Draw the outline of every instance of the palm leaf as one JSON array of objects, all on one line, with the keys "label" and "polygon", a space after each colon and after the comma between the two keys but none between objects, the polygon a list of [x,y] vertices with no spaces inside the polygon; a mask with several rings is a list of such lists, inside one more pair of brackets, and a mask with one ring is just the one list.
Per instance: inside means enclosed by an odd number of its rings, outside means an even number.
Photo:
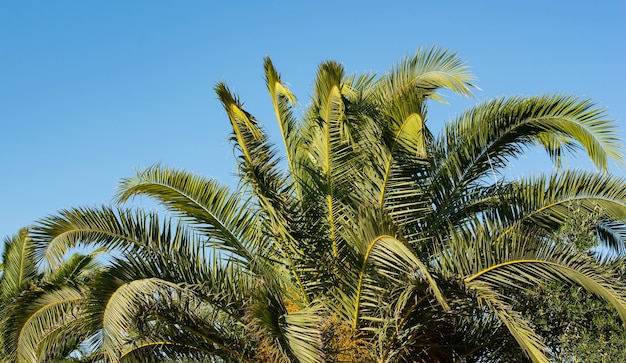
[{"label": "palm leaf", "polygon": [[39,347],[49,331],[54,330],[59,325],[67,324],[65,323],[76,318],[73,315],[77,305],[85,297],[78,291],[71,288],[66,288],[46,293],[46,294],[32,302],[27,309],[29,314],[26,320],[22,324],[16,342],[17,362],[36,362],[40,361],[40,351],[61,351],[60,346],[68,342],[56,339],[51,341],[47,340],[48,346]]},{"label": "palm leaf", "polygon": [[29,235],[29,230],[23,227],[16,235],[11,238],[5,237],[3,255],[3,273],[0,279],[0,294],[2,301],[7,301],[18,294],[26,288],[31,280],[36,277],[37,273],[35,261],[35,245]]},{"label": "palm leaf", "polygon": [[35,253],[36,261],[43,263],[49,272],[58,269],[62,264],[65,253],[73,247],[80,246],[98,245],[107,249],[120,251],[139,248],[158,236],[160,232],[160,224],[156,214],[146,215],[141,212],[103,207],[98,209],[94,208],[77,208],[60,211],[58,215],[50,216],[42,220],[33,228],[32,237],[36,247]]},{"label": "palm leaf", "polygon": [[121,203],[135,196],[142,195],[151,197],[159,201],[177,216],[194,225],[208,237],[210,243],[218,243],[249,261],[253,258],[254,241],[260,237],[256,233],[256,218],[253,211],[243,207],[245,201],[236,195],[232,194],[228,188],[213,180],[193,175],[182,170],[155,166],[138,173],[135,178],[126,178],[120,183],[117,201]]},{"label": "palm leaf", "polygon": [[287,87],[283,83],[279,74],[275,68],[270,58],[266,57],[264,61],[265,78],[268,90],[270,95],[276,118],[280,127],[281,135],[284,143],[289,169],[295,171],[297,167],[294,160],[296,152],[295,148],[298,142],[299,130],[298,123],[293,114],[292,108],[296,102],[296,98]]},{"label": "palm leaf", "polygon": [[[560,226],[565,224],[573,211],[572,206],[579,213],[591,215],[598,213],[607,221],[612,221],[614,228],[623,224],[626,217],[626,180],[606,174],[600,174],[581,171],[564,171],[548,176],[540,176],[523,179],[510,185],[508,192],[499,204],[498,209],[493,210],[492,219],[499,220],[505,226],[499,233],[498,239],[503,239],[516,230],[526,225],[540,226],[548,231],[556,231]],[[624,240],[613,240],[611,242],[623,245]],[[585,228],[594,228],[591,224]]]},{"label": "palm leaf", "polygon": [[[499,98],[479,105],[463,114],[447,126],[444,134],[435,144],[433,166],[433,196],[446,195],[447,200],[435,200],[439,209],[454,209],[454,201],[450,196],[459,195],[459,191],[475,182],[488,178],[488,174],[497,172],[507,165],[508,161],[520,155],[526,147],[556,137],[560,140],[577,144],[584,148],[594,163],[600,168],[605,169],[608,157],[619,160],[621,146],[616,134],[614,122],[606,119],[604,113],[589,101],[561,95],[531,97]],[[551,147],[551,143],[545,147]]]},{"label": "palm leaf", "polygon": [[480,303],[485,304],[504,324],[524,351],[532,361],[538,363],[542,362],[546,363],[550,361],[546,355],[547,350],[540,337],[534,332],[529,323],[517,312],[512,309],[509,303],[506,302],[506,298],[492,290],[489,286],[478,281],[474,281],[467,284],[468,288],[475,293]]}]

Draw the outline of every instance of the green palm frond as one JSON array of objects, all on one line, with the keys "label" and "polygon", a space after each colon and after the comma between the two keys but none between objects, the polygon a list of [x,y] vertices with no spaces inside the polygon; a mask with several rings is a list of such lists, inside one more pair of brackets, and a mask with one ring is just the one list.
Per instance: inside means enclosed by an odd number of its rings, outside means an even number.
[{"label": "green palm frond", "polygon": [[[444,135],[435,142],[433,180],[434,194],[454,195],[459,190],[505,167],[508,161],[520,155],[528,146],[545,141],[548,134],[571,143],[579,144],[599,168],[606,169],[607,158],[620,159],[620,142],[616,135],[615,123],[605,118],[604,112],[598,108],[590,101],[562,95],[550,95],[538,97],[529,97],[499,98],[479,105],[466,112],[447,125]],[[453,201],[440,201],[442,208]],[[440,189],[448,189],[452,192],[441,192]],[[544,146],[551,148],[551,144]]]},{"label": "green palm frond", "polygon": [[156,214],[147,215],[140,211],[132,211],[125,209],[114,209],[106,207],[99,208],[77,208],[60,211],[58,215],[48,217],[39,221],[38,225],[32,229],[32,237],[36,247],[35,254],[37,262],[43,264],[50,271],[57,269],[62,265],[64,256],[69,249],[78,246],[96,246],[103,247],[109,251],[116,250],[120,251],[140,248],[159,236],[161,226]]},{"label": "green palm frond", "polygon": [[516,251],[511,248],[496,246],[492,248],[494,260],[484,264],[481,270],[477,270],[465,278],[464,282],[468,284],[475,280],[481,280],[495,287],[507,287],[515,289],[526,289],[544,283],[554,281],[562,281],[578,285],[595,294],[608,302],[615,308],[626,323],[626,290],[620,287],[620,283],[597,262],[585,255],[573,252],[570,247],[559,244],[545,245],[533,251],[526,248]]},{"label": "green palm frond", "polygon": [[[275,156],[270,143],[252,115],[243,110],[241,102],[228,89],[224,84],[218,84],[216,91],[230,119],[236,144],[241,153],[240,160],[240,170],[243,178],[250,187],[259,205],[259,211],[263,216],[264,234],[272,236],[271,242],[259,247],[264,250],[260,254],[283,261],[287,264],[292,276],[296,281],[303,299],[309,300],[294,260],[301,252],[293,235],[297,232],[294,219],[294,210],[296,202],[293,197],[291,185],[277,168],[278,160]],[[278,76],[273,68],[270,61],[266,59],[266,69],[270,91],[283,93],[288,92],[279,82]],[[289,94],[279,95],[275,106],[278,117],[291,117],[289,112],[285,110],[285,100],[280,98],[288,98]],[[293,120],[285,120],[286,125],[281,125],[285,132],[294,132]],[[285,139],[285,143],[292,142]]]},{"label": "green palm frond", "polygon": [[156,359],[166,357],[170,359],[192,358],[199,359],[203,357],[210,357],[227,361],[238,361],[249,362],[248,354],[251,354],[249,338],[244,335],[243,326],[232,320],[231,316],[222,314],[220,310],[213,309],[212,305],[204,302],[196,295],[175,293],[159,299],[155,304],[146,304],[134,323],[137,337],[127,344],[120,356],[121,361],[131,361],[147,355]]},{"label": "green palm frond", "polygon": [[480,303],[486,305],[493,314],[506,326],[508,330],[531,360],[536,363],[548,363],[547,350],[540,337],[532,328],[527,320],[522,317],[521,314],[513,310],[507,298],[496,292],[486,284],[479,281],[473,281],[466,286],[473,292]]},{"label": "green palm frond", "polygon": [[346,125],[345,108],[342,95],[342,89],[343,67],[333,62],[328,62],[320,66],[316,79],[315,87],[316,101],[308,125],[307,131],[309,135],[303,135],[308,142],[306,153],[301,159],[309,162],[303,165],[312,164],[308,168],[316,187],[325,195],[326,222],[331,243],[333,256],[338,258],[337,234],[335,220],[338,201],[336,197],[338,185],[343,179],[332,177],[344,175],[349,172],[350,165],[347,161],[350,155],[350,134]]},{"label": "green palm frond", "polygon": [[[355,255],[349,262],[351,267],[342,272],[343,277],[335,298],[340,303],[338,307],[334,307],[335,312],[341,310],[353,329],[359,328],[359,320],[365,320],[370,324],[381,318],[380,312],[382,305],[396,303],[382,300],[390,297],[391,290],[411,290],[414,285],[424,286],[429,290],[429,294],[445,310],[450,308],[436,280],[431,274],[430,267],[417,256],[411,247],[398,239],[393,221],[384,212],[374,209],[364,209],[358,219],[351,220],[350,224],[360,228],[350,231],[346,230],[344,238],[351,246]],[[391,294],[391,300],[398,296]],[[372,329],[368,324],[364,329]]]},{"label": "green palm frond", "polygon": [[[296,312],[290,317],[285,302],[274,284],[262,284],[256,291],[257,296],[249,307],[245,318],[248,322],[247,327],[252,336],[261,342],[261,348],[257,354],[257,360],[274,361],[297,361],[301,357],[306,361],[310,361],[311,354],[319,350],[320,333],[317,327],[317,317],[308,310]],[[299,325],[293,326],[287,325],[288,320]],[[304,339],[298,343],[297,339]]]},{"label": "green palm frond", "polygon": [[[282,81],[278,72],[275,68],[270,58],[266,57],[264,61],[265,78],[267,86],[271,99],[275,115],[280,127],[281,134],[284,144],[289,167],[290,170],[295,171],[297,167],[294,160],[296,152],[295,148],[299,141],[299,125],[293,114],[292,108],[296,102],[296,98]],[[296,179],[293,183],[297,183]]]},{"label": "green palm frond", "polygon": [[288,190],[289,186],[285,181],[281,171],[276,167],[279,161],[273,148],[273,144],[268,139],[261,127],[254,117],[243,109],[243,105],[236,96],[232,94],[225,84],[221,83],[214,88],[231,122],[236,147],[241,153],[239,160],[239,167],[243,181],[248,183],[256,195],[263,196],[270,201],[276,203],[277,199]]},{"label": "green palm frond", "polygon": [[103,353],[107,360],[112,361],[118,360],[123,351],[128,340],[133,339],[130,334],[133,330],[133,323],[134,319],[141,311],[143,306],[149,301],[155,299],[157,296],[164,297],[170,296],[171,290],[180,290],[179,285],[155,278],[145,278],[147,279],[135,280],[120,285],[109,298],[103,310],[102,316],[103,336]]},{"label": "green palm frond", "polygon": [[284,316],[284,325],[283,330],[290,349],[299,362],[304,363],[311,363],[318,362],[323,355],[321,348],[322,342],[322,333],[321,329],[324,312],[320,304],[309,306],[305,309],[289,313]]},{"label": "green palm frond", "polygon": [[[555,231],[569,219],[571,213],[575,213],[592,215],[598,213],[607,221],[613,221],[615,227],[623,225],[626,218],[626,180],[606,174],[600,174],[583,171],[562,171],[549,176],[540,175],[535,177],[530,177],[511,184],[507,195],[504,195],[498,208],[493,210],[491,215],[493,220],[500,220],[503,226],[498,238],[503,239],[514,231],[527,225],[539,226],[551,232]],[[612,242],[623,244],[624,240],[618,241],[613,238]],[[580,227],[592,229],[593,225]]]},{"label": "green palm frond", "polygon": [[138,173],[136,177],[123,179],[119,187],[117,201],[121,203],[126,201],[135,196],[144,195],[158,200],[178,217],[192,224],[208,237],[208,243],[217,243],[232,251],[248,261],[252,260],[255,241],[259,236],[257,232],[257,218],[252,210],[244,208],[245,200],[234,194],[226,187],[213,180],[194,175],[182,170],[155,166]]},{"label": "green palm frond", "polygon": [[[611,304],[624,319],[626,292],[610,271],[588,255],[576,252],[568,245],[561,241],[546,239],[546,235],[539,230],[527,229],[522,232],[509,235],[506,241],[497,241],[493,226],[489,227],[477,224],[461,233],[451,232],[446,248],[439,248],[443,253],[436,257],[437,264],[443,263],[435,268],[448,276],[463,279],[463,285],[477,296],[479,303],[487,305],[492,313],[502,321],[523,349],[536,361],[545,361],[538,352],[545,352],[545,346],[535,344],[536,334],[530,333],[528,324],[510,307],[514,298],[529,292],[536,286],[558,281],[578,285],[595,294]],[[474,283],[479,283],[478,294]]]},{"label": "green palm frond", "polygon": [[60,267],[45,278],[47,283],[53,285],[62,285],[67,284],[76,288],[90,278],[88,277],[102,269],[99,262],[95,260],[99,254],[104,253],[104,249],[99,249],[90,254],[86,255],[76,253],[69,257]]},{"label": "green palm frond", "polygon": [[[40,362],[40,352],[54,352],[62,351],[61,347],[68,342],[57,339],[45,339],[49,332],[54,330],[60,325],[64,325],[75,318],[74,314],[77,308],[84,297],[80,292],[72,288],[66,288],[47,293],[35,300],[30,302],[27,308],[22,313],[26,319],[20,323],[20,328],[15,341],[16,345],[16,356],[18,362]],[[39,346],[44,341],[49,344],[46,346]],[[18,319],[15,315],[12,319]]]},{"label": "green palm frond", "polygon": [[593,228],[598,239],[602,244],[610,249],[618,255],[623,255],[626,250],[626,221],[616,221],[608,219],[603,219],[596,222],[593,226]]},{"label": "green palm frond", "polygon": [[78,346],[86,335],[75,316],[79,311],[84,299],[83,289],[90,276],[98,270],[98,264],[93,263],[93,256],[74,255],[55,269],[43,274],[37,267],[38,241],[30,236],[28,229],[23,229],[13,239],[6,239],[4,257],[5,270],[0,282],[3,295],[0,305],[0,325],[3,326],[1,337],[1,352],[12,360],[22,362],[41,361],[42,359],[63,358]]},{"label": "green palm frond", "polygon": [[391,69],[387,76],[382,78],[379,83],[378,92],[385,95],[388,101],[404,93],[407,88],[418,88],[432,92],[429,97],[436,100],[442,99],[434,92],[439,89],[448,89],[458,94],[472,96],[472,88],[477,88],[474,83],[475,78],[471,73],[469,67],[454,53],[440,47],[422,47],[412,56],[406,57],[398,63],[396,67]]},{"label": "green palm frond", "polygon": [[4,241],[3,260],[3,273],[0,279],[0,297],[2,301],[6,301],[16,296],[23,291],[37,274],[35,259],[35,245],[29,235],[29,230],[23,227],[16,235],[11,238],[7,237]]},{"label": "green palm frond", "polygon": [[389,108],[383,112],[389,113],[384,119],[382,134],[385,147],[376,153],[379,159],[374,161],[377,171],[367,175],[376,185],[370,189],[378,190],[377,200],[380,207],[384,207],[394,216],[396,221],[402,224],[406,218],[414,218],[428,209],[428,202],[422,197],[423,193],[414,176],[423,172],[426,155],[426,148],[430,141],[429,133],[424,124],[425,107],[424,96],[421,91],[413,92],[406,91],[404,95],[397,97],[390,106],[384,105]]}]

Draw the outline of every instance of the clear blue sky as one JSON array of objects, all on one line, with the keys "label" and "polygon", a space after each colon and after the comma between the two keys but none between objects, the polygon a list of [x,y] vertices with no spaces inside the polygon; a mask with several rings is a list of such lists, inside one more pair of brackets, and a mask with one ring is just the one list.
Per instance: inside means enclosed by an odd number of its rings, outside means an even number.
[{"label": "clear blue sky", "polygon": [[[451,97],[448,105],[433,105],[428,125],[436,134],[444,121],[474,103],[494,96],[564,92],[594,98],[626,130],[626,2],[622,0],[589,2],[417,1],[311,1],[306,4],[290,1],[211,2],[205,1],[0,1],[0,238],[11,234],[40,218],[65,207],[109,204],[119,179],[156,162],[186,169],[234,184],[235,164],[228,138],[229,124],[211,88],[219,81],[226,81],[246,102],[246,106],[277,135],[263,79],[262,59],[269,54],[303,106],[307,104],[317,64],[330,58],[342,62],[350,73],[360,71],[385,72],[395,61],[425,45],[438,45],[457,51],[472,67],[482,89],[474,100]],[[520,161],[528,171],[542,168],[533,155]],[[578,166],[578,160],[570,160],[569,166]]]}]

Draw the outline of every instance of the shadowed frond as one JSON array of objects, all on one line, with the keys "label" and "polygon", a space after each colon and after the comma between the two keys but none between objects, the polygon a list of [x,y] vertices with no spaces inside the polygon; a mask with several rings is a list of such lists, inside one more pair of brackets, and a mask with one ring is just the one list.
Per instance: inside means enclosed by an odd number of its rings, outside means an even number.
[{"label": "shadowed frond", "polygon": [[513,310],[505,297],[497,293],[487,285],[478,281],[474,281],[466,286],[475,293],[477,298],[481,304],[485,304],[489,309],[498,319],[504,323],[508,330],[531,360],[536,363],[548,363],[547,350],[540,337],[532,328],[527,320],[522,317],[521,314]]}]

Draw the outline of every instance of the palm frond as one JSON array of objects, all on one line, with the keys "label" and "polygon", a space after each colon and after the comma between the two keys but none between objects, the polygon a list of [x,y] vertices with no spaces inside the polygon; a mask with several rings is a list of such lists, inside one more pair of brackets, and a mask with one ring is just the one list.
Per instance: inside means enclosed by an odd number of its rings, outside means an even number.
[{"label": "palm frond", "polygon": [[434,92],[439,89],[448,89],[458,94],[469,96],[473,95],[471,88],[477,88],[474,83],[475,77],[471,74],[468,66],[454,53],[439,47],[424,47],[418,49],[414,55],[403,59],[381,80],[378,92],[384,92],[389,100],[404,93],[407,88],[419,88],[430,92],[429,97],[438,100],[442,99]]},{"label": "palm frond", "polygon": [[[295,156],[296,152],[295,148],[299,140],[299,125],[293,114],[292,108],[296,102],[296,98],[290,90],[285,85],[282,81],[270,58],[266,57],[264,61],[265,78],[267,86],[271,99],[275,115],[278,121],[285,148],[289,169],[293,171],[298,167],[295,164]],[[297,179],[293,181],[297,184]]]},{"label": "palm frond", "polygon": [[584,255],[572,252],[570,247],[559,245],[541,247],[533,253],[525,250],[526,256],[510,256],[506,259],[501,258],[507,254],[497,247],[493,251],[499,255],[494,264],[489,265],[465,278],[464,282],[468,284],[475,280],[481,280],[495,287],[507,287],[515,289],[527,289],[538,284],[554,281],[562,281],[578,285],[595,294],[611,304],[617,311],[625,323],[626,321],[626,291],[620,287],[620,283],[595,261]]},{"label": "palm frond", "polygon": [[103,352],[105,357],[110,361],[114,361],[118,360],[123,351],[128,340],[132,339],[133,321],[147,301],[153,300],[159,296],[163,298],[169,296],[171,290],[178,290],[180,287],[176,284],[156,278],[146,278],[148,279],[134,280],[120,285],[110,297],[107,302],[103,310],[102,318],[103,334]]},{"label": "palm frond", "polygon": [[[607,174],[601,174],[583,171],[562,171],[549,176],[540,175],[535,177],[530,177],[511,184],[507,195],[503,196],[501,201],[491,214],[493,220],[500,220],[504,228],[499,233],[498,239],[504,239],[511,233],[525,225],[539,226],[550,232],[554,232],[571,218],[572,213],[592,215],[599,213],[600,217],[617,225],[623,224],[626,217],[626,180]],[[591,220],[589,225],[579,227],[590,229],[594,228]],[[610,242],[623,244],[623,240],[619,241],[614,239]]]},{"label": "palm frond", "polygon": [[79,303],[83,300],[84,296],[78,291],[72,288],[66,288],[49,292],[37,299],[31,302],[23,314],[27,311],[28,317],[20,324],[20,328],[16,341],[15,339],[16,347],[17,361],[22,362],[35,362],[40,361],[40,352],[50,351],[54,353],[56,351],[62,351],[61,347],[68,342],[56,339],[46,341],[47,346],[40,346],[49,331],[54,330],[59,325],[67,324],[65,322],[75,319],[74,314]]},{"label": "palm frond", "polygon": [[479,302],[486,305],[489,309],[506,326],[511,334],[531,360],[536,363],[548,363],[547,350],[540,337],[532,328],[527,320],[522,317],[521,314],[512,309],[506,298],[496,292],[486,284],[479,281],[473,281],[466,286],[475,293]]},{"label": "palm frond", "polygon": [[37,275],[37,271],[35,261],[35,245],[29,235],[29,229],[24,228],[11,238],[7,237],[4,241],[3,260],[3,273],[0,279],[0,297],[3,301],[7,301],[16,296],[27,287],[30,281]]},{"label": "palm frond", "polygon": [[617,221],[609,219],[601,219],[594,224],[593,227],[597,237],[602,244],[612,250],[616,255],[623,255],[626,250],[626,221]]},{"label": "palm frond", "polygon": [[318,362],[323,355],[321,348],[322,342],[322,333],[321,329],[323,316],[324,316],[322,307],[318,304],[308,306],[307,308],[299,311],[287,313],[284,317],[284,325],[283,330],[290,349],[299,362],[306,363],[311,363]]},{"label": "palm frond", "polygon": [[120,251],[140,248],[159,236],[161,227],[156,214],[147,215],[140,211],[133,211],[126,209],[114,209],[107,207],[99,208],[75,208],[61,211],[56,215],[50,216],[39,221],[32,231],[32,237],[36,247],[35,252],[36,261],[43,264],[50,271],[58,269],[63,263],[64,254],[72,248],[78,246],[98,246],[103,247],[110,251],[115,250]]},{"label": "palm frond", "polygon": [[254,210],[244,208],[245,200],[234,194],[226,187],[213,180],[194,175],[182,170],[155,166],[138,173],[136,177],[123,179],[116,200],[121,203],[135,196],[144,195],[158,200],[178,217],[192,224],[208,237],[208,243],[218,243],[249,261],[253,258],[253,248],[256,239],[261,238],[257,232],[257,218],[254,214]]},{"label": "palm frond", "polygon": [[[499,98],[479,105],[466,112],[447,125],[444,135],[436,141],[434,146],[433,195],[455,195],[461,189],[483,178],[487,178],[489,173],[497,172],[507,165],[508,161],[520,155],[530,145],[543,143],[549,150],[554,143],[546,141],[557,138],[573,145],[580,145],[599,169],[606,169],[607,158],[620,159],[621,144],[617,136],[615,123],[605,118],[604,112],[596,107],[591,101],[563,95],[549,95],[536,97]],[[438,201],[439,208],[446,208],[454,200]]]}]

